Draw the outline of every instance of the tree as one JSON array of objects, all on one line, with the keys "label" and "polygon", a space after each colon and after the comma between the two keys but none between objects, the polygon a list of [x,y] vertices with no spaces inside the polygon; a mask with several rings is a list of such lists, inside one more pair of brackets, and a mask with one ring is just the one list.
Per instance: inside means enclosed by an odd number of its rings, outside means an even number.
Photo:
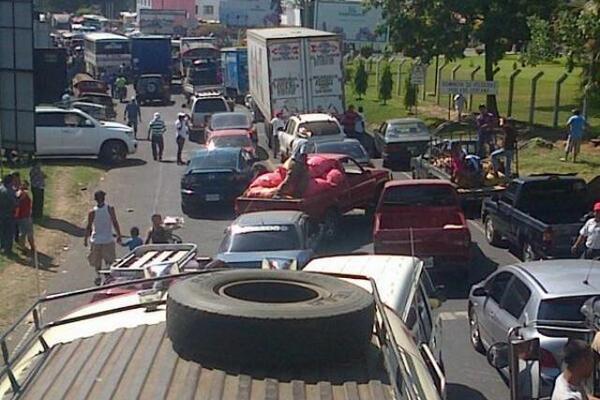
[{"label": "tree", "polygon": [[532,16],[527,19],[527,24],[530,31],[530,38],[527,44],[526,49],[523,53],[523,57],[525,62],[530,65],[535,66],[539,63],[551,61],[557,56],[557,53],[553,30],[551,21],[536,16]]},{"label": "tree", "polygon": [[354,75],[354,90],[360,101],[364,95],[365,95],[368,87],[368,75],[365,66],[364,61],[360,60],[356,71]]},{"label": "tree", "polygon": [[366,46],[361,47],[359,52],[362,57],[366,59],[367,59],[372,56],[373,52],[374,52],[373,47],[369,45],[364,45]]},{"label": "tree", "polygon": [[404,105],[406,110],[412,111],[412,108],[417,106],[417,85],[412,84],[410,75],[405,79],[405,85],[406,89],[404,99]]},{"label": "tree", "polygon": [[[482,44],[485,50],[485,80],[494,80],[493,66],[503,57],[505,51],[511,45],[528,39],[527,17],[534,15],[547,19],[561,2],[560,0],[450,0],[446,1],[432,0],[369,0],[376,6],[381,6],[390,32],[390,41],[398,52],[402,50],[406,56],[420,57],[422,62],[427,64],[437,55],[443,55],[450,60],[463,56],[464,50],[475,41]],[[487,99],[488,107],[497,112],[496,96],[490,95]]]},{"label": "tree", "polygon": [[393,82],[392,75],[389,64],[386,64],[383,71],[379,84],[379,99],[383,100],[383,104],[386,105],[388,100],[392,98]]}]

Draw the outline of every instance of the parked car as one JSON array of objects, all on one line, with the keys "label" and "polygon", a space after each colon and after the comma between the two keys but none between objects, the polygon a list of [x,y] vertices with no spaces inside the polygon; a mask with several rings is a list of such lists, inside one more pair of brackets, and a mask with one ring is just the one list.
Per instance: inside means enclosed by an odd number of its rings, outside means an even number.
[{"label": "parked car", "polygon": [[135,83],[136,97],[138,104],[142,105],[151,102],[158,101],[165,105],[171,104],[170,82],[161,75],[159,74],[144,74],[139,77]]},{"label": "parked car", "polygon": [[435,264],[451,263],[465,270],[469,266],[471,238],[465,217],[462,211],[456,190],[450,182],[438,180],[407,180],[387,182],[384,187],[375,214],[375,221],[373,230],[374,252],[378,254],[391,254],[412,255],[422,258],[431,258]]},{"label": "parked car", "polygon": [[308,151],[311,153],[319,153],[342,154],[352,157],[357,163],[364,167],[375,167],[371,161],[368,153],[362,145],[359,140],[351,138],[347,138],[342,141],[324,142],[313,142],[308,147]]},{"label": "parked car", "polygon": [[246,112],[221,112],[213,114],[208,125],[206,135],[206,140],[209,140],[211,135],[218,132],[233,130],[244,131],[255,144],[258,140],[257,133],[253,126],[253,123],[250,115]]},{"label": "parked car", "polygon": [[291,156],[294,143],[297,139],[306,139],[309,143],[316,142],[338,141],[340,142],[347,138],[338,120],[329,114],[316,113],[314,114],[303,114],[290,117],[284,130],[274,133],[277,137],[277,141],[275,147],[278,151],[281,161],[284,161]]},{"label": "parked car", "polygon": [[[574,324],[585,320],[580,308],[588,298],[600,295],[598,278],[600,273],[600,262],[587,260],[552,260],[523,263],[501,267],[486,279],[470,288],[468,307],[471,345],[478,351],[483,352],[496,342],[507,342],[509,330],[532,321],[539,321],[547,326],[554,321],[558,324],[568,321]],[[538,327],[534,326],[519,329],[523,339],[540,338],[540,366],[543,390],[542,395],[548,396],[551,392],[555,379],[560,373],[563,360],[563,348],[567,341],[564,331]]]},{"label": "parked car", "polygon": [[399,119],[390,119],[381,124],[379,128],[374,131],[374,146],[377,154],[381,155],[384,167],[391,166],[398,166],[404,169],[409,169],[411,158],[424,153],[431,139],[431,135],[426,125],[422,120],[414,118],[401,118]]},{"label": "parked car", "polygon": [[181,180],[181,203],[182,211],[186,214],[191,214],[202,205],[231,202],[245,190],[254,176],[253,164],[255,159],[245,150],[238,148],[199,149],[191,159],[187,168]]},{"label": "parked car", "polygon": [[75,102],[71,103],[71,107],[78,109],[82,111],[91,116],[97,120],[103,121],[108,120],[105,106],[92,103],[80,102]]},{"label": "parked car", "polygon": [[205,139],[204,137],[205,130],[208,125],[209,121],[213,114],[223,112],[227,112],[231,111],[229,104],[224,96],[215,92],[210,92],[206,93],[201,93],[192,97],[191,113],[191,125],[190,134],[192,140],[200,141]]},{"label": "parked car", "polygon": [[585,222],[592,205],[600,196],[592,190],[588,190],[588,186],[584,179],[575,176],[537,175],[513,180],[502,194],[484,200],[482,208],[482,219],[485,229],[486,240],[493,245],[499,245],[504,242],[515,249],[524,261],[539,259],[571,257],[571,248],[581,228]]},{"label": "parked car", "polygon": [[117,116],[113,99],[110,95],[106,94],[94,93],[87,93],[85,96],[76,98],[73,100],[77,102],[82,102],[98,104],[106,107],[106,114],[108,118],[113,119]]},{"label": "parked car", "polygon": [[[348,255],[340,256],[314,258],[303,270],[309,272],[334,273],[353,275],[362,275],[375,280],[383,303],[394,311],[406,324],[417,344],[426,344],[431,350],[438,364],[443,368],[442,323],[440,318],[435,313],[435,309],[439,308],[445,300],[444,287],[435,287],[428,273],[422,260],[414,257],[406,256],[376,255]],[[370,285],[364,281],[359,284],[366,290],[370,290]]]},{"label": "parked car", "polygon": [[248,152],[255,159],[257,158],[256,149],[246,130],[237,130],[233,129],[231,130],[227,130],[217,131],[211,134],[207,141],[206,145],[208,149],[221,148],[242,148]]},{"label": "parked car", "polygon": [[124,161],[128,154],[135,154],[137,147],[137,142],[134,137],[133,130],[129,126],[114,122],[98,121],[89,115],[78,109],[67,109],[55,107],[37,107],[35,113],[36,135],[36,157],[65,157],[98,156],[103,162],[112,164]]},{"label": "parked car", "polygon": [[227,229],[215,258],[224,262],[230,267],[237,268],[261,268],[263,260],[273,263],[272,268],[279,269],[302,269],[313,256],[318,244],[320,235],[318,225],[312,222],[306,214],[298,211],[267,211],[244,214],[238,217]]}]

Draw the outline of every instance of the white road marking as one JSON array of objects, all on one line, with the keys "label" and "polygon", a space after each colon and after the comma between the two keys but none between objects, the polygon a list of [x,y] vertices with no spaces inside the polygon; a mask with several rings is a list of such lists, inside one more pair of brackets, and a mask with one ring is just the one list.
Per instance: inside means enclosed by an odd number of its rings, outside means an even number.
[{"label": "white road marking", "polygon": [[467,311],[455,311],[451,312],[441,312],[439,315],[440,318],[445,321],[454,320],[460,320],[467,319],[468,315]]}]

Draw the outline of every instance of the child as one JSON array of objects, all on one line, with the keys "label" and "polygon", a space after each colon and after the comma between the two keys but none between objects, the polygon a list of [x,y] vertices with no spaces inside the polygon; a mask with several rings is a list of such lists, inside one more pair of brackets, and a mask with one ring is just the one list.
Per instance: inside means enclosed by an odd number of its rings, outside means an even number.
[{"label": "child", "polygon": [[143,240],[139,237],[139,228],[137,227],[132,227],[130,231],[130,239],[122,244],[122,246],[127,247],[128,247],[130,251],[131,251],[140,246],[143,244]]},{"label": "child", "polygon": [[148,232],[145,244],[165,244],[169,243],[170,235],[170,229],[164,226],[161,214],[155,214],[151,216],[152,227]]}]

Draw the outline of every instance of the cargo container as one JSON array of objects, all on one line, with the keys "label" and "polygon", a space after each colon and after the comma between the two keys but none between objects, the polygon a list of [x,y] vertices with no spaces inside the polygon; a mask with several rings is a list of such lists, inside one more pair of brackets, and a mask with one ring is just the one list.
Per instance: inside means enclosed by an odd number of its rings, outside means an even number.
[{"label": "cargo container", "polygon": [[139,76],[145,74],[159,74],[170,79],[171,73],[171,39],[167,36],[154,35],[150,36],[143,36],[131,38],[132,69],[134,76]]},{"label": "cargo container", "polygon": [[248,61],[247,48],[243,47],[234,48],[221,48],[221,60],[223,83],[227,96],[234,99],[239,102],[242,102],[249,89],[248,68]]}]

